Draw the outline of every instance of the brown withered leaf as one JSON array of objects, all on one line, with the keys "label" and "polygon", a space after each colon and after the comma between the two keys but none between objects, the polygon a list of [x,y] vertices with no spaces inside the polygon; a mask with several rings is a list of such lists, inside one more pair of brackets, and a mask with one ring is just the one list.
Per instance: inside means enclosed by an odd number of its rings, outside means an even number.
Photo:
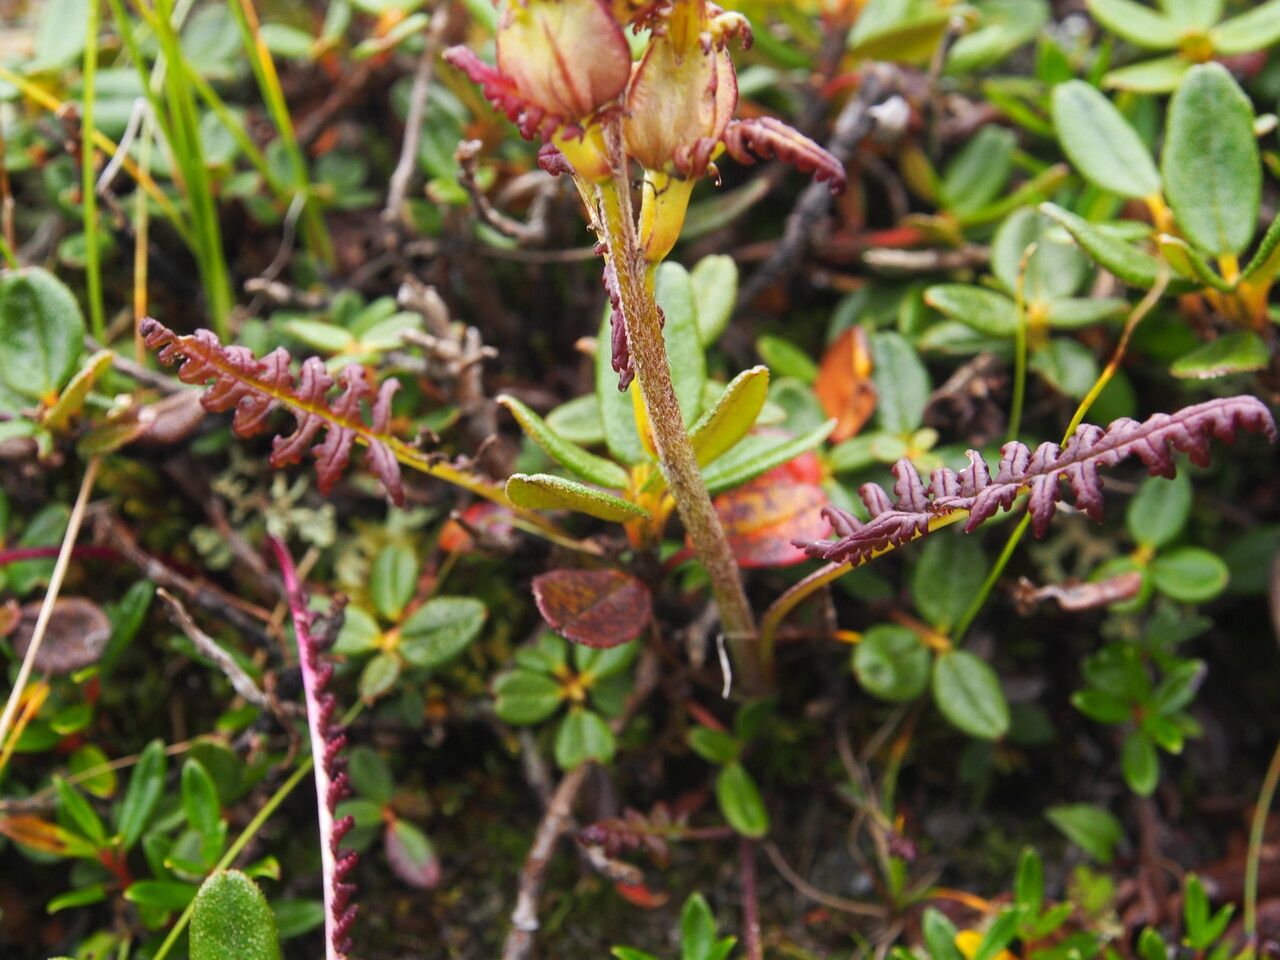
[{"label": "brown withered leaf", "polygon": [[0,835],[28,848],[49,854],[60,855],[67,853],[66,831],[62,827],[33,815],[17,815],[9,817],[0,817]]},{"label": "brown withered leaf", "polygon": [[865,330],[861,325],[854,325],[839,336],[828,348],[822,357],[814,387],[814,392],[827,415],[838,420],[830,438],[831,442],[836,443],[856,436],[876,409],[877,395],[871,376],[873,367],[871,354]]},{"label": "brown withered leaf", "polygon": [[[70,673],[96,663],[103,653],[111,634],[111,623],[103,611],[93,602],[81,597],[68,597],[57,599],[34,663],[35,669],[52,674]],[[21,611],[21,619],[13,634],[13,649],[19,657],[25,657],[31,642],[42,602],[37,601],[25,605]]]},{"label": "brown withered leaf", "polygon": [[797,481],[788,466],[784,465],[716,498],[714,502],[736,561],[744,568],[792,566],[807,559],[806,551],[792,542],[826,538],[831,529],[822,509],[829,503],[826,492],[817,483]]},{"label": "brown withered leaf", "polygon": [[649,589],[637,578],[616,570],[557,569],[533,578],[533,591],[536,604],[547,623],[568,639],[595,648],[610,648],[632,640],[644,630],[652,618],[652,601]]},{"label": "brown withered leaf", "polygon": [[1074,612],[1088,610],[1131,599],[1140,591],[1142,583],[1142,574],[1138,571],[1130,571],[1096,582],[1067,581],[1061,584],[1049,584],[1038,588],[1029,580],[1022,578],[1014,589],[1014,598],[1019,610],[1025,613],[1046,600],[1056,600],[1062,610]]}]

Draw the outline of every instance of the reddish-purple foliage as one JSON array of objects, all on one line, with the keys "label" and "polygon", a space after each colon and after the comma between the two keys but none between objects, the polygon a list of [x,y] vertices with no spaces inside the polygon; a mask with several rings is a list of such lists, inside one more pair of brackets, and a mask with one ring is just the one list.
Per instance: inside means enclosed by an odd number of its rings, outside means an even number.
[{"label": "reddish-purple foliage", "polygon": [[355,851],[340,851],[341,841],[355,824],[351,815],[335,819],[336,806],[351,793],[343,753],[348,738],[335,720],[336,698],[327,690],[335,671],[325,654],[336,638],[341,625],[341,605],[335,602],[335,609],[321,622],[309,608],[308,599],[286,545],[275,538],[267,538],[282,575],[297,642],[306,703],[316,787],[325,907],[326,960],[344,960],[351,943],[350,933],[358,912],[353,900],[355,888],[349,877],[359,859]]},{"label": "reddish-purple foliage", "polygon": [[483,96],[515,125],[523,138],[531,140],[537,137],[548,141],[557,130],[564,130],[569,136],[577,132],[577,126],[569,125],[565,117],[551,113],[523,96],[513,80],[499,69],[484,62],[465,46],[459,45],[450,48],[443,53],[445,61],[462,72],[480,88]]},{"label": "reddish-purple foliage", "polygon": [[731,121],[725,130],[723,139],[727,152],[737,161],[745,165],[753,164],[758,159],[769,159],[774,157],[795,167],[802,172],[813,172],[816,180],[828,182],[832,193],[840,195],[847,187],[847,177],[843,166],[838,159],[811,139],[776,118],[759,117]]},{"label": "reddish-purple foliage", "polygon": [[1029,492],[1027,507],[1036,536],[1043,535],[1063,494],[1062,480],[1066,480],[1077,507],[1098,521],[1104,512],[1100,469],[1137,455],[1152,475],[1174,476],[1176,468],[1173,452],[1185,452],[1196,466],[1208,465],[1211,438],[1231,442],[1241,428],[1276,439],[1275,422],[1265,405],[1251,395],[1211,400],[1170,414],[1157,414],[1142,422],[1123,417],[1104,429],[1082,424],[1064,447],[1044,442],[1033,452],[1024,443],[1006,443],[995,478],[976,451],[968,451],[970,466],[958,473],[944,467],[934,471],[927,489],[913,466],[905,459],[893,465],[895,501],[881,486],[866,483],[859,492],[872,518],[865,523],[846,511],[828,506],[826,511],[838,536],[836,540],[800,543],[812,557],[840,563],[861,562],[880,549],[901,544],[928,533],[930,519],[964,509],[970,513],[964,530],[971,532],[999,510],[1008,509],[1022,492]]},{"label": "reddish-purple foliage", "polygon": [[[336,381],[341,391],[331,403],[328,395],[336,382],[318,357],[306,358],[295,382],[289,353],[281,347],[259,360],[242,346],[224,346],[211,331],[201,329],[191,336],[178,335],[150,317],[139,325],[147,347],[159,350],[158,359],[167,365],[181,361],[177,377],[188,384],[209,384],[200,402],[213,413],[234,410],[232,429],[244,438],[266,431],[268,415],[281,406],[289,410],[297,422],[292,434],[274,437],[270,461],[275,467],[299,463],[308,449],[316,459],[317,484],[322,493],[329,493],[348,465],[353,444],[358,441],[368,447],[368,466],[397,505],[404,501],[400,470],[388,436],[392,397],[400,385],[395,379],[385,380],[375,394],[363,367],[352,364],[340,371]],[[370,422],[362,418],[362,403],[370,402]],[[323,440],[312,445],[322,431],[326,431]]]}]

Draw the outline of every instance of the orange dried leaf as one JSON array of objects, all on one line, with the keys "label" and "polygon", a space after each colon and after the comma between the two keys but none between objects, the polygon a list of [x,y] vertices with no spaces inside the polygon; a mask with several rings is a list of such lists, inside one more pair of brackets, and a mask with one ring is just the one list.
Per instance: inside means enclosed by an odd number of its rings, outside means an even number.
[{"label": "orange dried leaf", "polygon": [[66,831],[56,824],[33,815],[17,815],[9,817],[0,818],[0,834],[25,847],[45,853],[56,855],[65,855],[69,848]]},{"label": "orange dried leaf", "polygon": [[610,648],[632,640],[645,629],[652,617],[652,603],[649,589],[637,578],[615,570],[559,569],[533,579],[533,591],[536,604],[547,623],[568,639],[595,648]]},{"label": "orange dried leaf", "polygon": [[831,442],[837,443],[855,436],[862,428],[876,408],[877,396],[871,377],[873,365],[865,328],[855,325],[839,336],[823,355],[813,390],[827,415],[837,420],[837,425],[830,437]]}]

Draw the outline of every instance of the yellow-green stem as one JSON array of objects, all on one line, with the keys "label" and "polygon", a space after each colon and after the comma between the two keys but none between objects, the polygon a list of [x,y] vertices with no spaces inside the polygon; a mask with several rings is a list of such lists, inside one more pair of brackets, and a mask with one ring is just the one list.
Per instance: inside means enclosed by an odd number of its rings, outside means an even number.
[{"label": "yellow-green stem", "polygon": [[105,342],[105,316],[103,298],[95,182],[94,115],[95,89],[98,53],[98,0],[91,0],[86,9],[86,41],[83,59],[83,104],[81,116],[81,174],[83,231],[85,240],[85,262],[87,295],[92,332],[97,339]]}]

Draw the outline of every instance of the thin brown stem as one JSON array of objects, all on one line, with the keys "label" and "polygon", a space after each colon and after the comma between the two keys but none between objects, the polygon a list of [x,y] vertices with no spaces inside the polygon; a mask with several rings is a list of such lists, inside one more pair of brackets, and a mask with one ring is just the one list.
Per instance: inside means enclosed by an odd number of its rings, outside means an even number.
[{"label": "thin brown stem", "polygon": [[627,337],[655,449],[673,499],[697,557],[708,574],[735,669],[745,690],[760,690],[764,674],[758,649],[756,626],[737,565],[705,485],[684,425],[681,409],[672,383],[659,309],[646,273],[645,263],[635,228],[625,156],[619,146],[612,181],[598,186],[600,224],[605,233],[608,259],[616,274]]},{"label": "thin brown stem", "polygon": [[740,841],[741,884],[743,919],[743,944],[747,960],[763,960],[763,953],[755,863],[755,843],[743,836]]}]

